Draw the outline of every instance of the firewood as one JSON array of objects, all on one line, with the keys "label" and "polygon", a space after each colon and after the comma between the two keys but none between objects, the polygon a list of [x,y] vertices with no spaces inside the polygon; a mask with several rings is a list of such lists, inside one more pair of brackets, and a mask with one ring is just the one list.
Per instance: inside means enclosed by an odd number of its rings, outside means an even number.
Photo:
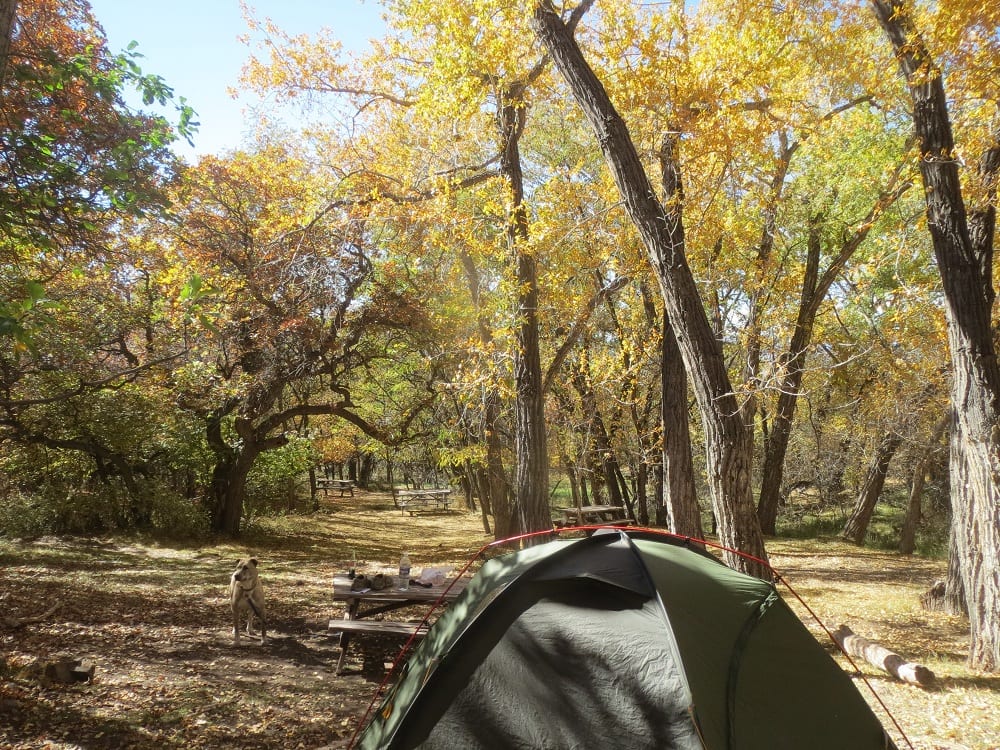
[{"label": "firewood", "polygon": [[57,602],[45,612],[39,615],[21,618],[5,616],[0,616],[0,627],[7,629],[16,629],[28,624],[32,624],[41,622],[47,619],[59,609],[63,602]]},{"label": "firewood", "polygon": [[851,656],[862,658],[869,663],[885,671],[894,677],[903,681],[925,687],[932,685],[935,680],[935,675],[930,669],[917,663],[907,661],[904,657],[880,645],[855,634],[848,626],[842,624],[831,634],[843,650]]},{"label": "firewood", "polygon": [[940,611],[945,609],[945,605],[946,585],[945,581],[937,580],[928,591],[921,595],[920,599],[921,607],[926,610],[933,611]]},{"label": "firewood", "polygon": [[87,682],[92,681],[96,668],[93,662],[65,656],[60,656],[50,659],[38,658],[23,668],[20,673],[21,678],[37,680],[42,684],[50,686],[57,683],[68,684],[76,682]]}]

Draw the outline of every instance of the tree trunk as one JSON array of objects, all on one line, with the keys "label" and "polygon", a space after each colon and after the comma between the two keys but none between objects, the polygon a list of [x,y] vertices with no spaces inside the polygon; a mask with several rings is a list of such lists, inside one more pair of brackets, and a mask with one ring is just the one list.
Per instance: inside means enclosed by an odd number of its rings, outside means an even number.
[{"label": "tree trunk", "polygon": [[917,463],[912,473],[907,508],[900,532],[899,550],[901,554],[911,555],[915,552],[916,542],[916,533],[922,514],[921,510],[927,464],[932,451],[928,450],[925,454]]},{"label": "tree trunk", "polygon": [[254,461],[244,449],[229,460],[218,461],[213,471],[212,487],[213,503],[211,519],[211,527],[212,531],[229,536],[236,537],[240,532],[247,477]]},{"label": "tree trunk", "polygon": [[884,435],[877,448],[859,495],[855,508],[842,533],[843,538],[858,545],[863,545],[870,521],[884,485],[890,463],[903,438],[895,432]]},{"label": "tree trunk", "polygon": [[969,612],[966,600],[963,577],[961,568],[960,559],[955,541],[954,529],[949,538],[949,544],[948,565],[944,596],[943,611],[956,615],[968,616]]},{"label": "tree trunk", "polygon": [[714,336],[685,255],[682,221],[667,214],[647,176],[627,128],[601,84],[585,60],[571,32],[547,0],[535,3],[533,28],[567,82],[593,128],[622,197],[626,211],[639,232],[660,286],[669,319],[673,327],[702,413],[706,438],[708,475],[723,546],[749,554],[749,558],[727,551],[726,562],[733,568],[769,579],[770,575],[767,565],[756,562],[767,558],[755,510],[751,489],[752,433],[732,387],[720,343]]},{"label": "tree trunk", "polygon": [[594,444],[594,453],[599,461],[600,474],[603,479],[603,486],[608,490],[608,500],[610,505],[622,505],[623,500],[621,489],[618,482],[618,464],[604,420],[591,385],[586,375],[577,372],[571,380],[580,397],[582,410],[589,418]]},{"label": "tree trunk", "polygon": [[[672,424],[675,418],[664,416],[664,385],[665,379],[673,383],[673,377],[668,377],[663,371],[662,364],[666,357],[661,339],[660,393],[656,393],[655,389],[651,388],[649,397],[653,406],[655,397],[659,396],[659,413],[656,422],[650,425],[650,435],[646,438],[649,448],[644,451],[644,464],[651,468],[652,491],[650,495],[650,519],[656,526],[669,526],[666,506],[668,497],[665,482],[665,458],[667,451],[674,457],[676,448],[686,451],[687,455],[691,457],[691,445],[689,437],[683,446],[674,446],[668,449],[664,442],[667,438],[665,428],[668,421]],[[651,331],[657,330],[662,334],[666,327],[667,316],[657,311],[653,297],[646,283],[640,280],[639,289]],[[685,424],[689,424],[689,415],[686,374],[685,373],[684,389],[684,408],[683,417]],[[681,367],[684,365],[674,337],[675,356]],[[697,504],[697,495],[692,491],[692,501]],[[671,386],[671,392],[676,394],[676,389]],[[692,468],[691,475],[693,483],[694,476]]]},{"label": "tree trunk", "polygon": [[374,472],[376,464],[376,458],[375,454],[366,451],[361,457],[358,476],[358,480],[360,488],[368,489],[371,485],[372,476]]},{"label": "tree trunk", "polygon": [[576,468],[570,456],[564,451],[560,451],[560,461],[566,474],[570,489],[571,499],[571,504],[575,507],[581,507]]},{"label": "tree trunk", "polygon": [[909,182],[898,184],[903,165],[901,163],[855,232],[840,245],[838,252],[821,275],[819,270],[822,248],[822,236],[825,225],[823,214],[816,214],[810,218],[807,241],[807,258],[801,286],[800,299],[795,326],[787,350],[778,363],[784,374],[771,429],[764,440],[764,459],[761,475],[761,485],[757,511],[763,534],[775,534],[777,513],[780,502],[784,464],[806,363],[808,348],[811,342],[816,318],[830,288],[848,262],[876,224],[876,219],[912,186]]},{"label": "tree trunk", "polygon": [[11,45],[17,18],[18,0],[0,0],[0,84],[4,81],[8,66]]},{"label": "tree trunk", "polygon": [[[210,485],[209,502],[210,526],[212,530],[221,533],[229,533],[226,528],[226,519],[232,515],[229,505],[234,500],[230,492],[230,476],[238,458],[238,454],[225,440],[222,433],[222,422],[227,412],[224,408],[209,416],[206,426],[206,441],[214,456],[214,463]],[[242,495],[238,499],[240,510],[242,512]]]},{"label": "tree trunk", "polygon": [[[665,310],[662,317],[661,362],[661,414],[663,441],[664,505],[669,529],[674,533],[701,539],[704,535],[695,483],[689,423],[688,382],[683,360],[674,329]],[[683,191],[680,171],[676,156],[677,134],[669,133],[662,138],[659,155],[665,210],[678,230],[682,232],[682,219]],[[674,241],[684,242],[682,235]]]},{"label": "tree trunk", "polygon": [[489,517],[491,513],[488,497],[491,491],[488,470],[476,467],[470,467],[470,478],[474,483],[478,491],[480,500],[479,504],[484,533],[488,535],[493,534]]},{"label": "tree trunk", "polygon": [[620,464],[615,459],[614,468],[614,473],[619,489],[619,494],[622,503],[626,509],[629,517],[634,519],[637,518],[635,505],[633,497],[629,487],[629,483],[621,470]]},{"label": "tree trunk", "polygon": [[903,554],[913,554],[915,547],[916,531],[921,518],[921,506],[926,474],[932,458],[938,447],[938,443],[948,423],[948,418],[939,421],[926,448],[916,463],[912,475],[907,511],[901,528],[899,550]]},{"label": "tree trunk", "polygon": [[666,492],[664,478],[664,468],[661,461],[654,466],[654,485],[653,496],[656,500],[654,507],[654,521],[656,525],[663,526],[668,526],[668,521],[666,514],[666,508],[663,500],[666,496]]},{"label": "tree trunk", "polygon": [[500,170],[508,182],[510,205],[507,232],[508,247],[515,264],[518,293],[517,345],[514,354],[515,400],[515,452],[516,460],[514,508],[506,528],[500,528],[500,518],[496,518],[496,532],[499,537],[551,528],[551,516],[548,504],[548,471],[546,427],[544,417],[544,399],[538,324],[538,303],[537,264],[533,253],[528,246],[528,228],[519,145],[526,115],[522,86],[511,86],[502,92],[497,115],[501,147]]},{"label": "tree trunk", "polygon": [[920,602],[923,609],[934,611],[942,611],[955,615],[967,617],[968,611],[965,601],[964,590],[958,556],[955,548],[954,533],[949,538],[948,568],[946,580],[936,580],[931,588],[920,597]]},{"label": "tree trunk", "polygon": [[475,511],[477,507],[473,482],[470,472],[470,466],[468,462],[464,462],[461,468],[455,472],[456,479],[461,487],[465,502],[465,508],[469,511]]},{"label": "tree trunk", "polygon": [[[501,411],[499,407],[500,398],[498,388],[491,386],[486,393],[482,419],[482,429],[486,450],[485,486],[481,488],[480,498],[483,505],[484,525],[489,526],[485,514],[494,514],[495,528],[511,529],[512,506],[510,486],[503,462],[503,447],[501,441]],[[481,302],[481,287],[479,271],[472,257],[466,251],[460,255],[476,314],[479,337],[485,351],[493,349],[493,335]],[[504,538],[498,531],[497,538]]]},{"label": "tree trunk", "polygon": [[240,438],[240,448],[234,448],[226,442],[222,434],[222,420],[225,413],[216,413],[208,421],[206,433],[208,445],[215,455],[215,465],[212,473],[210,506],[211,529],[215,532],[235,537],[239,535],[243,513],[247,479],[256,459],[264,452],[288,444],[283,434],[270,438],[258,439],[250,421],[242,417],[235,418],[235,429]]},{"label": "tree trunk", "polygon": [[664,316],[662,328],[661,401],[663,440],[663,475],[664,505],[668,527],[675,534],[702,539],[704,534],[695,484],[689,425],[687,378],[675,335],[668,319]]},{"label": "tree trunk", "polygon": [[784,361],[785,373],[770,431],[764,441],[764,456],[757,512],[763,534],[776,534],[777,511],[780,504],[784,465],[796,408],[798,395],[805,369],[807,346],[811,339],[815,317],[818,311],[817,294],[818,269],[821,251],[820,233],[816,221],[811,221],[807,248],[807,260],[802,282],[800,301],[796,324]]},{"label": "tree trunk", "polygon": [[[1000,579],[1000,526],[996,520],[1000,513],[1000,374],[992,334],[992,262],[995,210],[988,199],[975,215],[971,230],[962,191],[942,76],[901,0],[872,0],[876,17],[889,38],[910,91],[915,129],[921,150],[920,167],[926,196],[928,226],[943,287],[952,364],[951,486],[954,536],[970,618],[970,667],[990,671],[1000,670]],[[993,145],[980,163],[980,178],[990,199],[995,198],[1000,149]]]},{"label": "tree trunk", "polygon": [[742,378],[749,390],[748,402],[745,408],[747,421],[752,422],[755,417],[760,388],[761,330],[764,304],[770,293],[765,287],[765,278],[769,272],[777,228],[777,218],[786,177],[792,156],[798,148],[797,144],[789,145],[787,132],[779,131],[777,137],[780,153],[775,163],[775,171],[772,176],[768,196],[762,208],[762,222],[761,235],[748,285],[748,296],[746,300],[747,318],[743,334],[747,341]]},{"label": "tree trunk", "polygon": [[641,526],[650,526],[650,518],[648,504],[648,465],[644,460],[639,462],[636,468],[636,510],[637,514],[636,519]]}]

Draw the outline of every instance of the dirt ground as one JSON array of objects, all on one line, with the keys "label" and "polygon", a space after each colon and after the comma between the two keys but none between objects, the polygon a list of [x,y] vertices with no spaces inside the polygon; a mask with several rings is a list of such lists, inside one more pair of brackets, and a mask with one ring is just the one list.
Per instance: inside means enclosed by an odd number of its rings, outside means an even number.
[{"label": "dirt ground", "polygon": [[[355,561],[363,572],[389,572],[403,549],[409,552],[416,572],[423,566],[461,567],[488,539],[477,515],[461,512],[407,516],[393,509],[390,496],[359,491],[355,498],[330,498],[318,514],[266,521],[254,526],[241,543],[193,546],[128,539],[42,539],[27,543],[0,540],[0,621],[40,614],[59,602],[60,607],[41,623],[0,629],[0,747],[20,750],[88,748],[298,748],[345,747],[401,644],[393,639],[358,639],[348,653],[347,674],[334,673],[340,647],[327,633],[328,620],[342,616],[342,606],[332,600],[332,577]],[[963,666],[964,625],[955,618],[920,611],[915,599],[943,572],[943,563],[862,550],[835,542],[774,541],[769,546],[775,565],[826,624],[848,623],[856,632],[899,648],[937,672],[939,683],[933,691],[896,683],[873,668],[861,667],[918,750],[1000,749],[1000,676],[972,674]],[[232,646],[227,596],[228,579],[237,558],[250,554],[259,556],[268,607],[269,635],[266,645],[245,638],[239,647]],[[95,666],[93,681],[68,685],[46,680],[33,665],[63,657],[85,660]],[[889,727],[902,747],[908,747],[895,728]]]}]

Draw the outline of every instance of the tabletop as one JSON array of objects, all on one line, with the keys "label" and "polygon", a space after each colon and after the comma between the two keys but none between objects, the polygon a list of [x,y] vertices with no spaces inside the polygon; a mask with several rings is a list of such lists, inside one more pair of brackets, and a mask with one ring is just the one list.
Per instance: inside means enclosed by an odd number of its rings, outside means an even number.
[{"label": "tabletop", "polygon": [[563,514],[568,517],[575,516],[582,519],[586,517],[593,517],[599,519],[612,515],[620,515],[627,509],[623,506],[603,505],[589,505],[578,508],[574,507],[562,509]]},{"label": "tabletop", "polygon": [[348,605],[347,619],[358,619],[408,606],[452,601],[463,591],[467,583],[467,578],[447,579],[444,584],[424,587],[411,583],[408,589],[400,590],[396,584],[388,588],[377,590],[373,589],[358,591],[352,589],[353,580],[346,575],[335,575],[334,580],[334,601],[344,601]]},{"label": "tabletop", "polygon": [[394,488],[392,491],[395,496],[401,498],[429,498],[433,499],[451,496],[452,490],[448,488]]}]

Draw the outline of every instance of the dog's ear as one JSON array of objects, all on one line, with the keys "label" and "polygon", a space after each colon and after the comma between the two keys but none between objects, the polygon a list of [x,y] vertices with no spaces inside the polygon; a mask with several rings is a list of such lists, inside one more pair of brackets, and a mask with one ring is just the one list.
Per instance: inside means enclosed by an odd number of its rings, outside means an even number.
[{"label": "dog's ear", "polygon": [[250,557],[249,562],[254,565],[255,569],[258,565],[258,560],[255,558],[251,558]]}]

